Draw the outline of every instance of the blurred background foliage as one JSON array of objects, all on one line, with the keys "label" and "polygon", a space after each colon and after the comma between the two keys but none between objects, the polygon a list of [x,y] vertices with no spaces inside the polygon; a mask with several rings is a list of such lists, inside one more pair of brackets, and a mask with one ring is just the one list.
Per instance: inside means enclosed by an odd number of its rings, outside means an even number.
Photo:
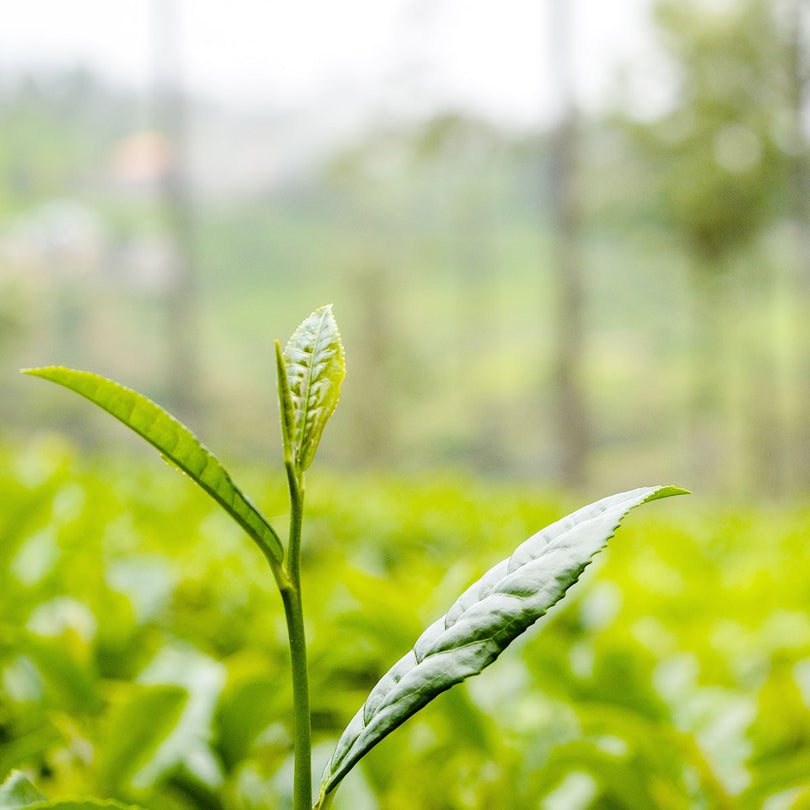
[{"label": "blurred background foliage", "polygon": [[[547,0],[549,42],[538,43],[556,103],[553,115],[522,126],[460,103],[396,115],[385,105],[349,131],[330,122],[336,108],[240,108],[183,87],[180,19],[165,0],[154,3],[155,83],[147,93],[87,67],[2,69],[0,93],[0,775],[22,766],[49,797],[88,793],[140,802],[152,810],[284,808],[290,769],[290,692],[282,615],[261,564],[228,521],[108,419],[63,392],[17,376],[18,367],[60,363],[109,375],[167,405],[240,474],[271,517],[284,514],[271,346],[316,306],[333,301],[347,350],[348,378],[311,482],[305,568],[317,754],[321,759],[376,679],[469,582],[537,529],[589,499],[641,484],[671,482],[694,488],[700,497],[636,513],[566,606],[482,676],[449,693],[378,748],[338,794],[339,808],[768,808],[810,807],[810,594],[806,583],[810,457],[810,173],[808,169],[808,9],[802,0],[648,2],[655,62],[629,64],[599,109],[582,104],[573,67],[579,4]],[[424,77],[403,84],[416,97]]]},{"label": "blurred background foliage", "polygon": [[[715,508],[683,503],[659,504],[633,515],[565,602],[480,676],[443,695],[376,748],[338,792],[338,808],[773,808],[804,807],[810,787],[810,626],[805,568],[807,508]],[[49,436],[1,459],[4,506],[0,528],[0,769],[25,768],[46,795],[105,795],[155,808],[285,808],[290,800],[291,698],[283,614],[260,557],[216,506],[158,460],[137,465],[84,457],[61,437]],[[346,476],[314,471],[310,479],[310,512],[304,550],[316,762],[322,766],[337,736],[375,682],[469,582],[536,530],[576,505],[570,497],[461,477]],[[238,472],[269,515],[284,513],[285,481],[252,466]]]}]

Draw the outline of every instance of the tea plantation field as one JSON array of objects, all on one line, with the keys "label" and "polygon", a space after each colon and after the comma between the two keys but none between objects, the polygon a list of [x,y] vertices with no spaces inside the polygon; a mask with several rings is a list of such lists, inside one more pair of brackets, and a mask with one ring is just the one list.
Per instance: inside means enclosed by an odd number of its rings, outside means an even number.
[{"label": "tea plantation field", "polygon": [[[633,513],[566,600],[481,675],[449,691],[379,745],[347,779],[334,802],[335,810],[536,810],[729,808],[779,810],[810,807],[810,506],[779,508],[708,504],[697,495],[649,505]],[[292,703],[283,611],[262,557],[233,523],[187,480],[152,457],[90,458],[57,436],[42,436],[23,448],[0,450],[0,782],[11,769],[22,769],[49,798],[89,795],[137,803],[151,810],[281,810],[289,805]],[[372,478],[318,470],[309,477],[303,564],[316,762],[321,767],[338,735],[377,680],[468,584],[534,532],[581,504],[569,496],[452,476]],[[287,509],[284,480],[251,467],[236,476],[275,524]]]}]

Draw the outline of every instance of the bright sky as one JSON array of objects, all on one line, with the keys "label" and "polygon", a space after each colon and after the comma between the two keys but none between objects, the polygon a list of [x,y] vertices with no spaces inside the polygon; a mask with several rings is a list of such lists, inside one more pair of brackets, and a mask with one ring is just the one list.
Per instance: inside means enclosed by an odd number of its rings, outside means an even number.
[{"label": "bright sky", "polygon": [[[388,109],[429,108],[450,102],[523,124],[551,118],[554,111],[553,84],[550,80],[549,0],[280,0],[30,0],[7,5],[0,31],[0,71],[16,66],[86,64],[109,76],[147,88],[153,81],[156,47],[153,35],[157,8],[170,9],[175,3],[180,26],[180,45],[185,81],[191,89],[242,105],[300,107],[330,96],[344,98],[351,106]],[[575,52],[578,92],[583,103],[594,108],[609,96],[619,63],[631,67],[631,73],[643,77],[647,70],[632,68],[648,62],[653,49],[647,20],[649,0],[569,0],[575,12]]]}]

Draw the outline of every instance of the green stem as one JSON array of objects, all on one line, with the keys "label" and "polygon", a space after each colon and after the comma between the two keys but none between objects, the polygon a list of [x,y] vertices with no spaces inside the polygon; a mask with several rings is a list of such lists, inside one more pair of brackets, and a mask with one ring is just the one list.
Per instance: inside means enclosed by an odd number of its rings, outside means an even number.
[{"label": "green stem", "polygon": [[294,781],[293,810],[310,810],[312,803],[311,750],[311,727],[309,701],[306,647],[300,591],[294,588],[289,588],[282,591],[282,595],[287,623],[292,666],[294,713]]},{"label": "green stem", "polygon": [[304,482],[303,473],[298,473],[292,460],[286,460],[285,465],[287,473],[291,507],[291,520],[289,533],[288,556],[288,573],[293,586],[300,592],[300,575],[301,541],[304,499]]},{"label": "green stem", "polygon": [[290,584],[281,591],[286,617],[291,658],[294,710],[294,779],[293,810],[310,810],[312,803],[311,750],[311,721],[309,701],[307,658],[300,580],[300,558],[304,495],[303,476],[297,473],[292,463],[288,462],[287,467],[291,507],[291,517],[288,550],[288,573]]}]

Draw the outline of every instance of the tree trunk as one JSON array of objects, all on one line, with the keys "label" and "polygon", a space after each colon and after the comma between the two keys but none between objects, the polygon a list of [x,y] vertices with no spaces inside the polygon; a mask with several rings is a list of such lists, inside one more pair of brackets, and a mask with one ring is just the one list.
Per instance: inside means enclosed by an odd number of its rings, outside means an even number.
[{"label": "tree trunk", "polygon": [[810,486],[810,352],[808,348],[809,334],[806,315],[810,295],[810,168],[808,164],[808,152],[803,121],[806,103],[808,66],[804,44],[807,28],[805,17],[808,11],[806,0],[793,0],[793,18],[791,27],[794,37],[789,50],[789,69],[793,118],[794,157],[790,179],[793,216],[795,223],[795,259],[791,286],[797,302],[794,307],[791,344],[794,348],[792,363],[796,376],[793,394],[793,451],[790,458],[791,486],[799,492],[806,492]]},{"label": "tree trunk", "polygon": [[728,465],[728,425],[722,417],[724,409],[723,396],[729,384],[727,358],[724,349],[724,292],[722,288],[725,279],[718,268],[704,260],[704,266],[694,266],[691,276],[692,341],[691,352],[692,395],[690,407],[690,445],[691,457],[689,466],[696,485],[709,490],[727,490],[730,481],[724,471],[732,470]]},{"label": "tree trunk", "polygon": [[581,212],[575,181],[575,164],[578,132],[574,96],[571,24],[571,7],[568,0],[552,0],[553,69],[560,105],[560,113],[552,145],[550,199],[553,229],[554,253],[552,264],[555,291],[554,356],[554,420],[560,483],[573,487],[582,486],[586,482],[588,457],[591,444],[591,430],[582,377],[585,343],[584,307],[585,301],[585,283],[580,252]]},{"label": "tree trunk", "polygon": [[154,0],[155,49],[157,126],[171,143],[172,157],[162,179],[161,193],[169,237],[172,245],[172,264],[170,268],[166,293],[167,399],[182,417],[193,420],[199,429],[199,361],[197,352],[198,330],[198,307],[194,268],[194,229],[187,173],[187,116],[186,101],[181,88],[182,82],[179,50],[178,11],[176,0]]}]

